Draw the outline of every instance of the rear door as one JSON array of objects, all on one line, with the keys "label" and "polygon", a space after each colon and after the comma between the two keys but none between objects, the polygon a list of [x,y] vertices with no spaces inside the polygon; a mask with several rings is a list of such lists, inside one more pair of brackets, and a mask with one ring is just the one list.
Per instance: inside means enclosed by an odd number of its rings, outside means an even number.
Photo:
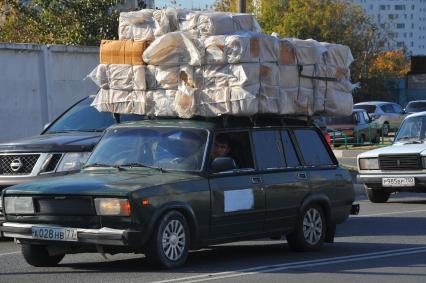
[{"label": "rear door", "polygon": [[309,187],[307,174],[300,167],[301,163],[296,153],[291,136],[288,130],[272,129],[266,130],[256,130],[252,132],[252,137],[255,153],[257,169],[262,180],[262,186],[265,192],[266,200],[266,213],[265,230],[270,231],[281,231],[291,229],[294,225],[299,206]]},{"label": "rear door", "polygon": [[250,139],[248,131],[241,131],[237,132],[227,132],[231,141],[231,149],[229,157],[232,157],[236,162],[239,168],[232,171],[222,172],[211,174],[210,181],[212,208],[211,235],[213,239],[223,239],[231,237],[247,235],[263,232],[265,215],[265,198],[261,176],[255,172]]}]

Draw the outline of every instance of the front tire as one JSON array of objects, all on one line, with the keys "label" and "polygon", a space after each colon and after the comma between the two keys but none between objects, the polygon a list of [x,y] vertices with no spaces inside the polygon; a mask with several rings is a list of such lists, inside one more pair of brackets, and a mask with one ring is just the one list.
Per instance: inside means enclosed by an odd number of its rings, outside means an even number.
[{"label": "front tire", "polygon": [[297,226],[295,231],[287,235],[287,240],[288,244],[292,250],[299,251],[312,251],[319,250],[322,246],[324,242],[326,231],[326,221],[323,210],[319,205],[315,204],[310,204],[303,210],[297,222]]},{"label": "front tire", "polygon": [[190,243],[190,236],[189,227],[185,218],[179,211],[171,211],[166,213],[155,228],[147,247],[146,254],[147,258],[158,267],[170,269],[181,266],[186,262],[188,255]]},{"label": "front tire", "polygon": [[64,258],[65,254],[57,255],[53,256],[49,255],[48,251],[46,247],[41,245],[22,244],[21,249],[23,255],[27,263],[33,266],[38,267],[48,267],[55,266]]},{"label": "front tire", "polygon": [[368,198],[372,203],[386,203],[388,200],[390,196],[390,194],[389,192],[385,192],[381,190],[377,190],[366,187],[365,186],[365,191]]}]

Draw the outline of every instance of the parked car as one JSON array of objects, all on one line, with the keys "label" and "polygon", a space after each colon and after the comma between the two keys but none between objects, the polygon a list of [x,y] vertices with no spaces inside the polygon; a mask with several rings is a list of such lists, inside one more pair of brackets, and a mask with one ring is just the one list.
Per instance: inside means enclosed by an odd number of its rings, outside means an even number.
[{"label": "parked car", "polygon": [[378,126],[383,132],[383,136],[388,136],[389,132],[398,130],[405,116],[405,113],[400,105],[395,103],[390,102],[376,101],[372,101],[370,102],[364,102],[358,103],[354,105],[354,109],[362,109],[366,110],[370,117],[375,121]]},{"label": "parked car", "polygon": [[[93,107],[90,106],[95,96],[89,96],[79,101],[67,110],[45,128],[40,135],[16,140],[0,144],[0,191],[5,188],[16,184],[77,172],[88,158],[93,148],[99,140],[104,129],[117,122],[116,118],[111,113],[99,112]],[[142,115],[122,115],[118,118],[123,121],[144,119]]]},{"label": "parked car", "polygon": [[336,146],[347,144],[363,144],[366,142],[378,143],[380,139],[377,128],[377,124],[370,118],[366,110],[360,109],[354,109],[352,115],[348,116],[338,117],[326,117],[325,119],[332,144]]},{"label": "parked car", "polygon": [[[318,250],[324,242],[332,242],[337,224],[344,222],[351,212],[355,213],[357,206],[353,205],[355,195],[350,173],[340,167],[319,129],[305,122],[278,119],[279,125],[271,126],[269,119],[252,121],[236,117],[235,120],[149,120],[119,124],[108,128],[81,172],[74,175],[53,178],[7,188],[3,194],[6,221],[0,228],[6,235],[18,239],[26,262],[35,266],[49,266],[58,264],[67,253],[101,252],[108,253],[132,252],[146,254],[147,258],[163,267],[170,268],[181,266],[187,260],[189,248],[198,249],[213,244],[249,239],[286,235],[289,246],[293,249],[303,251]],[[212,158],[218,147],[219,135],[222,143],[227,140],[228,155]]]},{"label": "parked car", "polygon": [[421,112],[407,116],[403,122],[392,145],[390,146],[365,152],[359,155],[357,159],[359,172],[357,180],[365,185],[366,194],[371,202],[376,203],[385,203],[393,192],[425,192],[426,184],[426,146],[425,141],[426,119],[426,112]]},{"label": "parked car", "polygon": [[419,112],[426,111],[426,100],[418,100],[414,101],[410,101],[406,106],[405,109],[404,109],[406,113],[410,114]]}]

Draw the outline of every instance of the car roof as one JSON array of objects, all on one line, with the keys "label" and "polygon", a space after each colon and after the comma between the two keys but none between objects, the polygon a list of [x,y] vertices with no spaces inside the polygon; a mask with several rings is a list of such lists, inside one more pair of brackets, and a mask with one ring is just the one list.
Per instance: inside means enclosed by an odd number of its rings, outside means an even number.
[{"label": "car roof", "polygon": [[373,105],[378,106],[386,104],[397,104],[393,102],[379,101],[365,101],[367,102],[362,102],[354,104],[355,105]]},{"label": "car roof", "polygon": [[126,122],[113,125],[109,128],[139,127],[175,127],[201,129],[221,129],[244,128],[278,127],[289,126],[313,126],[313,122],[305,120],[286,117],[274,116],[275,117],[268,116],[254,117],[241,117],[228,116],[224,117],[207,118],[199,117],[189,119],[169,118],[153,118],[145,120]]},{"label": "car roof", "polygon": [[407,104],[415,102],[426,102],[426,100],[412,100],[414,101],[409,101]]},{"label": "car roof", "polygon": [[421,111],[423,112],[418,112],[411,114],[407,115],[405,119],[413,117],[422,116],[426,116],[426,111]]}]

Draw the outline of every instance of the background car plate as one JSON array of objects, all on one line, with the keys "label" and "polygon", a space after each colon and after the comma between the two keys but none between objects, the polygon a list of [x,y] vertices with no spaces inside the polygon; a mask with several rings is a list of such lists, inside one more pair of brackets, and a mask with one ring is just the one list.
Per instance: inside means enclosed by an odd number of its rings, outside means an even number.
[{"label": "background car plate", "polygon": [[72,228],[50,227],[32,227],[32,238],[35,239],[49,240],[58,241],[76,241],[78,240],[77,235],[77,229]]},{"label": "background car plate", "polygon": [[382,178],[382,186],[385,187],[410,187],[415,186],[415,181],[414,177],[397,177],[393,178]]}]

